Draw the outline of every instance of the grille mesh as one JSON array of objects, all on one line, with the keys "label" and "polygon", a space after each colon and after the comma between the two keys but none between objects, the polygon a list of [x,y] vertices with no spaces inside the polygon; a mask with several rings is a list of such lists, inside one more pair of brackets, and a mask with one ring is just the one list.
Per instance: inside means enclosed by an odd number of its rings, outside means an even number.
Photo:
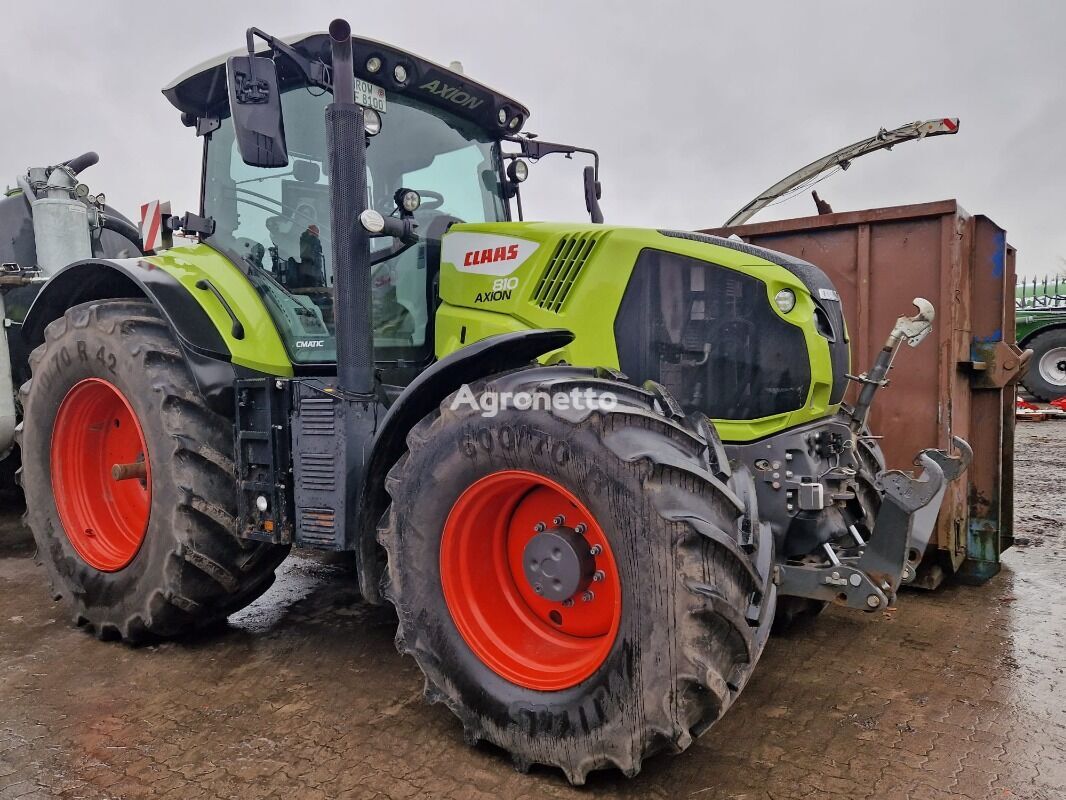
[{"label": "grille mesh", "polygon": [[598,241],[601,234],[584,234],[578,235],[562,236],[534,292],[533,301],[543,309],[556,313],[561,311],[568,295]]}]

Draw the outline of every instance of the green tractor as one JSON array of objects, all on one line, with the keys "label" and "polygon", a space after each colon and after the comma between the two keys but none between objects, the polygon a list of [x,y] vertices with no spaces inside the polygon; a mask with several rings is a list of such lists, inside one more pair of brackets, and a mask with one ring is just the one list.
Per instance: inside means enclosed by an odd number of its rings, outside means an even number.
[{"label": "green tractor", "polygon": [[1023,386],[1037,399],[1048,403],[1066,397],[1066,278],[1057,275],[1022,280],[1015,290],[1017,338],[1019,346],[1034,351],[1022,379]]},{"label": "green tractor", "polygon": [[[263,594],[291,546],[354,552],[365,600],[396,606],[398,649],[419,663],[429,702],[442,702],[461,719],[469,742],[488,741],[510,752],[517,768],[554,764],[575,784],[602,767],[633,775],[654,751],[680,752],[724,714],[751,676],[773,626],[833,603],[871,612],[888,608],[926,550],[945,487],[968,463],[969,448],[918,453],[919,476],[886,470],[866,415],[901,343],[917,344],[930,328],[931,305],[900,319],[868,373],[850,376],[848,337],[837,291],[815,265],[739,242],[692,233],[603,226],[596,153],[524,135],[527,107],[461,74],[389,45],[357,37],[338,19],[328,32],[284,41],[250,28],[247,53],[204,63],[163,91],[204,143],[201,210],[168,221],[198,242],[130,258],[85,258],[55,273],[41,289],[21,328],[33,377],[22,387],[20,440],[28,518],[56,594],[72,605],[76,621],[104,639],[140,642],[176,636],[225,617]],[[521,222],[520,186],[532,163],[552,153],[589,155],[583,181],[591,224]],[[862,387],[853,406],[842,403],[849,380]]]}]

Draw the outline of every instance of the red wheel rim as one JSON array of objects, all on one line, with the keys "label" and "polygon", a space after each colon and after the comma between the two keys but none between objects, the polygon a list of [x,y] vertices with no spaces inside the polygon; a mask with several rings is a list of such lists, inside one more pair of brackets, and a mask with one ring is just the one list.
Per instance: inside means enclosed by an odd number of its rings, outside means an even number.
[{"label": "red wheel rim", "polygon": [[[151,504],[151,470],[144,435],[130,403],[114,385],[102,379],[90,378],[81,381],[71,388],[61,403],[54,423],[51,448],[51,478],[56,505],[66,536],[84,561],[98,570],[112,572],[119,571],[131,562],[142,544],[148,524]],[[117,476],[113,471],[117,466],[122,468]]]},{"label": "red wheel rim", "polygon": [[[611,651],[621,621],[621,586],[613,554],[604,533],[592,514],[574,495],[558,483],[539,474],[515,469],[490,474],[468,487],[454,504],[445,524],[441,545],[440,564],[445,603],[461,635],[476,656],[498,675],[518,685],[535,690],[556,691],[576,685],[596,672]],[[539,524],[551,528],[560,515],[565,526],[576,528],[593,552],[598,579],[587,583],[564,603],[538,596],[524,571],[523,555]]]}]

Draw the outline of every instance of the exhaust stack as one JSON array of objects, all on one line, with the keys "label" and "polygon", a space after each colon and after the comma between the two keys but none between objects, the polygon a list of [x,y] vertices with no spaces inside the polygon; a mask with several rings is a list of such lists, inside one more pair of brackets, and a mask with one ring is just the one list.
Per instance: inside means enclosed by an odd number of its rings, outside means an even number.
[{"label": "exhaust stack", "polygon": [[342,391],[371,398],[373,393],[373,346],[371,320],[371,296],[368,235],[357,220],[366,207],[366,143],[363,109],[354,102],[354,75],[350,24],[337,18],[329,26],[332,50],[333,103],[328,106],[325,113],[331,204],[331,238],[334,281],[338,384]]}]

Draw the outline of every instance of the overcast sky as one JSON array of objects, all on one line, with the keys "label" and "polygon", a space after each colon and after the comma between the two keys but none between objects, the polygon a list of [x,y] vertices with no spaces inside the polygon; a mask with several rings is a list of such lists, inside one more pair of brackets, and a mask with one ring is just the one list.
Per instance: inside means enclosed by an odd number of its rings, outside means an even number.
[{"label": "overcast sky", "polygon": [[[175,212],[198,208],[200,144],[159,92],[162,86],[192,64],[243,45],[243,30],[252,24],[277,35],[325,29],[332,17],[347,16],[357,34],[385,40],[439,62],[462,61],[467,74],[519,99],[532,109],[529,129],[545,138],[597,147],[603,157],[604,208],[608,223],[695,228],[717,225],[753,196],[798,167],[845,144],[916,119],[958,115],[961,132],[868,156],[817,187],[837,211],[955,198],[969,211],[986,214],[1006,229],[1019,254],[1019,272],[1041,274],[1066,267],[1066,223],[1062,196],[1066,165],[1066,3],[942,2],[555,2],[241,2],[186,0],[180,3],[6,3],[0,37],[0,189],[29,165],[46,165],[94,148],[103,159],[83,179],[131,218],[148,198],[171,199]],[[527,218],[583,219],[579,164],[548,159],[533,167],[527,188]],[[758,214],[755,220],[804,216],[815,211],[808,193]]]}]

